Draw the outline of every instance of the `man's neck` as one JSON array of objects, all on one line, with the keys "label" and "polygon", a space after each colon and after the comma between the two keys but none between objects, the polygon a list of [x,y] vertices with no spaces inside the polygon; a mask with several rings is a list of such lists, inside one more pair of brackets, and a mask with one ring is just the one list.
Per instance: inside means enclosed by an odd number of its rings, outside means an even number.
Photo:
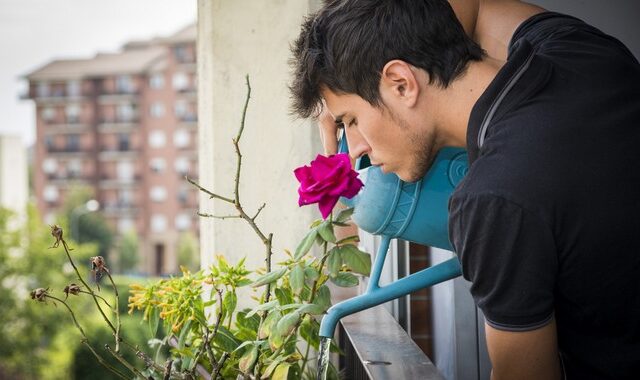
[{"label": "man's neck", "polygon": [[471,112],[475,104],[494,78],[504,63],[491,57],[487,57],[481,61],[470,63],[463,76],[455,80],[445,89],[435,87],[431,88],[429,99],[431,110],[436,110],[436,126],[438,138],[438,145],[445,146],[466,147],[467,129]]}]

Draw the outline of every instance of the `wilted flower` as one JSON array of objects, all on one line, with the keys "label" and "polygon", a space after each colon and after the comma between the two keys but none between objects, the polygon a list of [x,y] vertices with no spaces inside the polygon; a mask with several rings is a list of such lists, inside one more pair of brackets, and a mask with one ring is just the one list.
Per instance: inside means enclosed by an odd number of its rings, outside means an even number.
[{"label": "wilted flower", "polygon": [[67,299],[69,294],[76,295],[80,294],[81,288],[78,284],[72,283],[66,286],[65,286],[64,290],[63,290],[66,296],[65,295],[65,300]]},{"label": "wilted flower", "polygon": [[[104,273],[108,273],[108,268],[106,267],[106,263],[103,257],[101,256],[94,256],[96,257],[91,257],[91,271],[94,277],[94,281],[95,281],[97,285],[97,281],[101,278]],[[98,289],[100,289],[99,285],[98,284]]]},{"label": "wilted flower", "polygon": [[54,243],[50,248],[57,248],[62,241],[63,243],[63,230],[60,226],[56,225],[52,225],[51,228],[51,235],[56,239]]},{"label": "wilted flower", "polygon": [[299,195],[299,206],[318,203],[320,211],[325,220],[341,197],[351,198],[357,194],[363,184],[358,177],[358,173],[352,169],[349,157],[346,153],[332,155],[327,157],[319,155],[310,164],[310,166],[302,166],[293,171],[300,184],[298,191]]},{"label": "wilted flower", "polygon": [[35,300],[39,302],[46,302],[46,296],[48,295],[49,289],[50,288],[37,288],[30,293],[31,297],[31,299]]}]

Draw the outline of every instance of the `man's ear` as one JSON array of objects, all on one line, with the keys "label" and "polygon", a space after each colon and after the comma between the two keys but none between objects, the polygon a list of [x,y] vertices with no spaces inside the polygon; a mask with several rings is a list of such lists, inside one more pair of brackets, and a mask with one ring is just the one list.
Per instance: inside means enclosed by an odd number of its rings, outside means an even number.
[{"label": "man's ear", "polygon": [[401,60],[391,60],[385,64],[381,74],[381,93],[386,95],[395,101],[399,101],[412,108],[416,103],[420,92],[420,87],[416,77],[415,68],[406,62]]}]

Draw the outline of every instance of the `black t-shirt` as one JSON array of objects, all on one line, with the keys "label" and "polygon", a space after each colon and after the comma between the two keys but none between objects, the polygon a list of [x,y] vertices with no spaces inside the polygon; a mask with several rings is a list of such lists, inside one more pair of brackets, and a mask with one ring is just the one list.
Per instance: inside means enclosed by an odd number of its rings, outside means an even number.
[{"label": "black t-shirt", "polygon": [[450,239],[461,261],[464,277],[472,282],[471,293],[491,326],[501,330],[523,331],[542,327],[555,315],[560,350],[568,379],[640,378],[640,65],[630,52],[617,40],[572,17],[546,11],[524,22],[513,35],[507,61],[472,110],[467,137],[470,169],[450,200]]}]

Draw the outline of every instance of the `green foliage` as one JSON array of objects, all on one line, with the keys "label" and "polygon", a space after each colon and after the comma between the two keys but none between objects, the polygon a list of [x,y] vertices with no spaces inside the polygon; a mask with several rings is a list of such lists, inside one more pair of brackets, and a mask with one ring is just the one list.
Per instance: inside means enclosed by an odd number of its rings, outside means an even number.
[{"label": "green foliage", "polygon": [[[23,379],[44,379],[55,371],[47,371],[47,364],[53,355],[57,355],[56,371],[62,371],[64,375],[56,378],[66,378],[73,350],[68,338],[66,344],[60,344],[56,337],[70,333],[75,338],[72,327],[59,322],[65,317],[60,310],[29,300],[29,290],[46,284],[53,295],[64,296],[62,290],[74,277],[70,272],[64,255],[49,248],[53,242],[50,227],[42,225],[34,206],[30,205],[23,225],[19,225],[15,215],[4,209],[0,209],[0,311],[0,334],[2,341],[0,348],[0,373],[11,374]],[[95,246],[84,245],[75,248],[73,254],[84,267],[88,266],[90,256],[95,255]],[[62,219],[60,224],[67,224]]]},{"label": "green foliage", "polygon": [[92,189],[88,187],[77,186],[72,188],[65,198],[65,201],[62,207],[62,214],[65,219],[69,221],[68,237],[79,243],[87,243],[92,242],[98,244],[98,254],[103,257],[107,258],[113,244],[113,233],[110,228],[105,219],[100,212],[86,212],[82,209],[85,204],[94,197]]},{"label": "green foliage", "polygon": [[199,245],[196,236],[191,232],[184,232],[179,235],[177,252],[178,250],[178,264],[185,267],[191,271],[197,271],[200,267]]},{"label": "green foliage", "polygon": [[120,240],[119,248],[118,263],[119,272],[121,273],[134,272],[139,262],[139,251],[138,236],[134,231],[130,230],[123,234]]},{"label": "green foliage", "polygon": [[[177,342],[171,350],[172,358],[182,363],[183,370],[192,371],[198,366],[210,370],[222,362],[220,373],[224,379],[235,379],[240,375],[274,379],[301,378],[302,373],[310,373],[309,363],[314,358],[304,346],[317,350],[319,346],[319,316],[331,306],[330,291],[326,283],[330,280],[339,286],[356,286],[359,281],[356,274],[368,275],[371,267],[370,256],[356,247],[357,237],[350,237],[337,242],[333,228],[348,221],[350,211],[343,212],[339,219],[313,222],[311,229],[294,254],[268,272],[264,270],[253,273],[246,269],[243,260],[233,265],[220,255],[212,267],[194,273],[183,267],[182,276],[163,280],[145,286],[132,284],[129,302],[130,311],[141,310],[153,331],[160,322],[169,333],[168,339]],[[254,289],[265,289],[269,284],[271,292],[262,294],[251,309],[237,310],[237,289],[250,284]],[[322,247],[324,254],[318,258],[307,255],[314,243]],[[329,378],[337,378],[336,371],[332,367]],[[211,301],[202,302],[203,297]]]}]

